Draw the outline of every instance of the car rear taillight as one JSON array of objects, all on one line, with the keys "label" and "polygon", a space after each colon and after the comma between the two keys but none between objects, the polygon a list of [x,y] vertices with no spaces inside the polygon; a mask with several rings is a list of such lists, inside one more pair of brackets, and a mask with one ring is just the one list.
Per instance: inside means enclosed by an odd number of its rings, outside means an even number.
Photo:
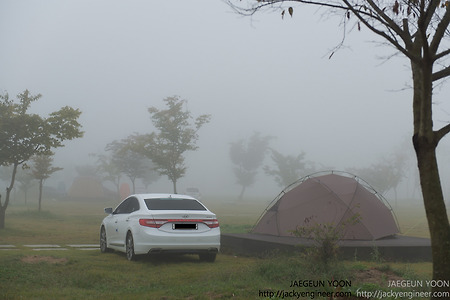
[{"label": "car rear taillight", "polygon": [[159,228],[163,225],[168,222],[168,220],[162,219],[139,219],[139,224],[143,226],[154,228]]},{"label": "car rear taillight", "polygon": [[209,227],[210,228],[215,228],[219,227],[219,223],[217,219],[139,219],[139,224],[143,226],[154,228],[159,228],[165,224],[168,223],[203,223]]},{"label": "car rear taillight", "polygon": [[217,219],[208,220],[210,219],[206,220],[203,220],[203,223],[207,225],[210,228],[215,228],[219,227],[219,223]]}]

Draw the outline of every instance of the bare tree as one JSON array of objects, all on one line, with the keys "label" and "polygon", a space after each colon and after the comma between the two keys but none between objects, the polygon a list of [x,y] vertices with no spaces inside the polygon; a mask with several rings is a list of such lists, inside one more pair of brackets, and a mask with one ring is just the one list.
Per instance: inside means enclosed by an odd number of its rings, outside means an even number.
[{"label": "bare tree", "polygon": [[[409,60],[412,74],[413,98],[413,120],[414,130],[412,139],[417,159],[422,193],[431,236],[433,264],[433,279],[450,280],[450,227],[441,184],[436,154],[436,149],[440,141],[450,130],[450,123],[441,128],[433,128],[433,87],[444,79],[450,77],[450,66],[448,60],[450,52],[449,43],[450,3],[446,0],[303,0],[224,0],[239,13],[246,15],[252,15],[266,8],[280,10],[283,17],[287,11],[293,17],[294,7],[286,4],[292,3],[319,6],[342,16],[344,25],[354,21],[357,28],[366,27],[396,49],[401,54]],[[435,287],[432,291],[439,291],[443,289]]]}]

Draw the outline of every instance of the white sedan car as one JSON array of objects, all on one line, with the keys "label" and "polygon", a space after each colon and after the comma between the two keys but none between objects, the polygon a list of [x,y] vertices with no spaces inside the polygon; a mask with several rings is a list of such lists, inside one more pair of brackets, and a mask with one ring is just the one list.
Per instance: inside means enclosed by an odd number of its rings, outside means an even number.
[{"label": "white sedan car", "polygon": [[210,211],[200,202],[191,196],[175,194],[136,194],[130,196],[121,202],[115,209],[105,207],[105,212],[109,214],[102,222],[100,232],[100,248],[103,253],[112,250],[125,252],[128,260],[134,260],[136,255],[162,252],[186,254],[198,254],[201,260],[213,262],[220,248],[220,228],[216,215]]}]

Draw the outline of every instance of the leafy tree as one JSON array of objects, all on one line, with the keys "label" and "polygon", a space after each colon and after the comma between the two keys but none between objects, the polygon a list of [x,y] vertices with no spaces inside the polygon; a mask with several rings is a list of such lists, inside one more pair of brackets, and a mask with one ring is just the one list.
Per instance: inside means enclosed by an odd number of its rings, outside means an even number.
[{"label": "leafy tree", "polygon": [[239,200],[242,200],[246,188],[254,184],[256,175],[258,173],[258,169],[262,166],[265,156],[268,150],[269,143],[272,137],[268,136],[261,136],[260,132],[255,132],[247,141],[243,139],[231,143],[229,152],[231,160],[235,166],[233,170],[237,179],[237,183],[242,186],[239,196]]},{"label": "leafy tree", "polygon": [[401,153],[387,157],[382,158],[377,162],[373,164],[369,167],[361,168],[354,168],[349,171],[355,173],[373,186],[378,193],[384,194],[390,190],[394,190],[395,191],[397,187],[401,182],[404,176],[405,156]]},{"label": "leafy tree", "polygon": [[28,193],[29,189],[36,183],[33,180],[33,176],[27,172],[23,171],[25,170],[19,171],[19,169],[16,175],[16,181],[20,183],[19,188],[24,194],[24,201],[26,205],[27,203],[28,197]]},{"label": "leafy tree", "polygon": [[298,180],[300,178],[310,173],[314,172],[315,168],[313,163],[304,160],[305,154],[304,152],[296,156],[290,155],[284,155],[277,151],[271,148],[271,157],[277,168],[273,169],[268,166],[264,166],[264,170],[267,175],[273,176],[280,187],[284,188]]},{"label": "leafy tree", "polygon": [[155,172],[155,167],[151,161],[148,161],[147,164],[148,164],[146,169],[142,177],[140,178],[142,183],[145,187],[146,190],[148,190],[149,186],[160,178],[160,177],[159,173]]},{"label": "leafy tree", "polygon": [[[342,17],[344,28],[360,28],[364,26],[381,38],[409,61],[412,75],[413,133],[412,141],[415,149],[424,204],[429,227],[432,247],[433,267],[433,280],[450,280],[450,225],[442,189],[436,154],[436,149],[441,139],[450,132],[450,123],[438,129],[435,122],[433,126],[433,88],[450,76],[450,67],[448,60],[450,54],[449,41],[450,6],[448,0],[391,0],[385,1],[363,0],[319,0],[315,1],[305,0],[225,0],[241,14],[251,15],[265,8],[274,9],[280,9],[283,17],[286,11],[293,17],[294,8],[285,3],[292,3],[314,5],[324,8]],[[345,26],[350,22],[354,22],[354,26]],[[434,291],[443,290],[437,286]]]},{"label": "leafy tree", "polygon": [[66,106],[55,112],[53,112],[46,118],[27,112],[32,102],[37,101],[42,95],[32,95],[26,90],[17,96],[18,104],[9,99],[9,94],[0,95],[0,165],[13,167],[9,185],[6,189],[6,195],[4,203],[0,200],[0,229],[4,228],[5,224],[5,215],[10,199],[10,194],[14,186],[18,166],[23,164],[31,159],[34,155],[49,155],[54,148],[62,147],[65,140],[71,140],[75,138],[82,137],[83,133],[80,130],[81,125],[77,121],[81,113],[79,110]]},{"label": "leafy tree", "polygon": [[39,186],[38,211],[41,211],[42,192],[43,188],[44,181],[48,178],[55,172],[64,169],[59,167],[52,167],[53,158],[52,157],[53,154],[44,154],[42,155],[37,155],[32,158],[33,166],[31,170],[33,177],[39,181]]},{"label": "leafy tree", "polygon": [[133,193],[135,193],[135,182],[137,178],[146,178],[148,184],[150,184],[149,179],[155,179],[154,174],[152,177],[151,172],[155,173],[154,171],[154,167],[151,162],[145,156],[138,152],[134,151],[134,146],[137,142],[137,136],[131,136],[127,138],[120,141],[114,141],[106,146],[105,150],[111,152],[111,163],[116,166],[120,172],[124,174],[129,178],[132,183]]},{"label": "leafy tree", "polygon": [[112,158],[112,156],[110,155],[105,155],[101,154],[103,155],[94,155],[97,156],[97,165],[98,163],[97,170],[99,174],[101,174],[103,180],[110,181],[116,188],[116,193],[119,200],[120,200],[120,184],[121,174],[122,174],[119,167]]},{"label": "leafy tree", "polygon": [[194,151],[198,149],[197,142],[199,137],[197,132],[202,126],[210,121],[210,115],[205,114],[193,119],[190,111],[184,108],[188,100],[183,100],[176,96],[164,98],[167,108],[161,110],[151,106],[148,110],[151,115],[151,119],[156,131],[150,134],[142,135],[136,137],[136,141],[135,150],[143,154],[153,162],[160,175],[166,175],[173,184],[173,191],[177,194],[177,181],[185,175],[186,170],[184,153],[187,151]]}]

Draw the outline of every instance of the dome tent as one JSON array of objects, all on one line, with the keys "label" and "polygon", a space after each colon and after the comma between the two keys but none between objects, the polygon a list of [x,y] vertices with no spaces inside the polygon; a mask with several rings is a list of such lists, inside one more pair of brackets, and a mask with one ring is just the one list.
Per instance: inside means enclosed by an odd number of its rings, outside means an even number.
[{"label": "dome tent", "polygon": [[399,230],[392,211],[386,200],[365,182],[353,175],[347,173],[339,172],[339,176],[335,171],[327,174],[319,173],[307,176],[294,183],[281,192],[272,202],[265,211],[253,229],[252,233],[265,234],[279,236],[292,236],[292,230],[304,225],[306,221],[314,222],[319,224],[330,223],[337,225],[342,224],[354,216],[358,216],[359,222],[345,226],[343,239],[350,240],[375,240],[397,234]]}]

